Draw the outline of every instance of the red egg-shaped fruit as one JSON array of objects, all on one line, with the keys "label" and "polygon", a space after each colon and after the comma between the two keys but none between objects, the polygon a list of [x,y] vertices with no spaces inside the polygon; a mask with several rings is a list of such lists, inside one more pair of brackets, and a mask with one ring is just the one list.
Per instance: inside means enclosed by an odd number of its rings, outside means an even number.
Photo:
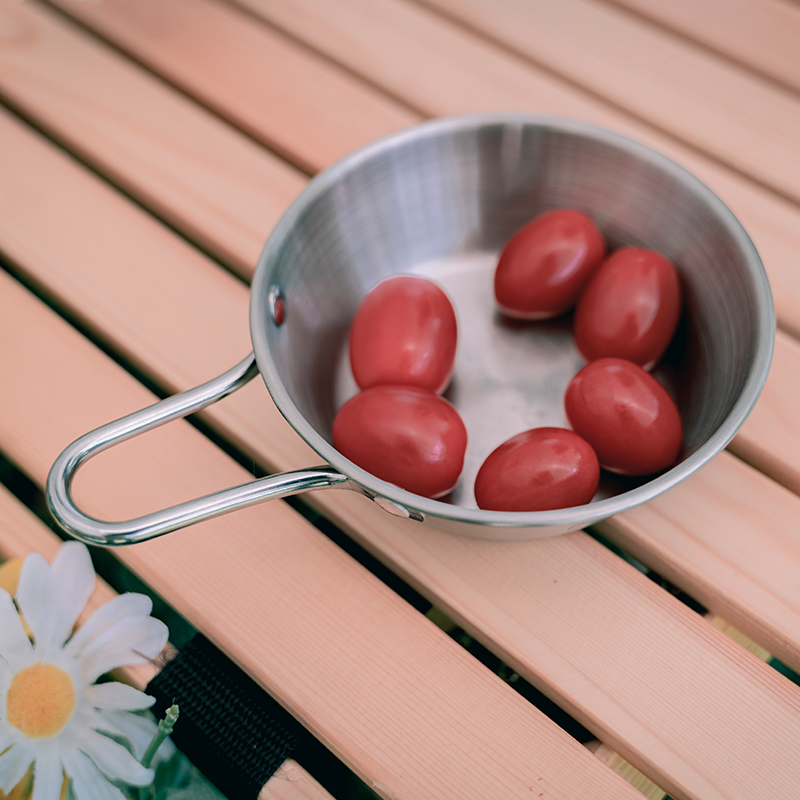
[{"label": "red egg-shaped fruit", "polygon": [[350,399],[340,408],[333,422],[333,443],[339,452],[365,470],[412,493],[433,498],[443,496],[454,488],[462,470],[467,441],[467,431],[457,411],[444,399],[432,392],[414,387],[391,385],[370,388]]},{"label": "red egg-shaped fruit", "polygon": [[664,470],[675,462],[681,446],[682,425],[676,405],[661,384],[641,367],[629,361],[615,358],[603,358],[591,362],[578,372],[569,384],[565,396],[565,408],[571,427],[595,449],[601,467],[615,473],[632,476],[645,476]]},{"label": "red egg-shaped fruit", "polygon": [[398,384],[411,385],[437,392],[445,389],[451,377],[457,345],[457,323],[453,306],[444,291],[431,281],[420,276],[393,276],[380,282],[365,296],[351,323],[349,347],[351,368],[356,382],[361,390],[379,385]]},{"label": "red egg-shaped fruit", "polygon": [[641,248],[626,247],[613,253],[603,261],[591,277],[578,301],[574,317],[573,333],[577,347],[588,361],[607,356],[623,358],[649,369],[660,359],[673,337],[680,317],[681,301],[680,283],[676,269],[669,260],[654,251]]},{"label": "red egg-shaped fruit", "polygon": [[474,487],[476,501],[480,509],[521,512],[547,510],[577,506],[589,503],[598,487],[600,471],[597,457],[591,446],[577,434],[566,429],[553,427],[543,427],[526,431],[511,438],[495,449],[486,459],[479,470]]},{"label": "red egg-shaped fruit", "polygon": [[541,215],[526,225],[515,234],[503,249],[495,272],[494,287],[496,301],[501,311],[512,318],[534,320],[556,317],[570,310],[575,304],[580,293],[605,253],[606,245],[601,233],[589,217],[575,210],[559,209]]}]

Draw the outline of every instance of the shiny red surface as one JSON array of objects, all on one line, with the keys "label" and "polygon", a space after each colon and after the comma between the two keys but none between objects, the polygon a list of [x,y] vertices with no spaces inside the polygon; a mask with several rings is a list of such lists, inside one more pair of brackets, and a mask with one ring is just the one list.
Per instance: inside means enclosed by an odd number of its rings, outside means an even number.
[{"label": "shiny red surface", "polygon": [[573,432],[562,428],[544,427],[525,431],[504,442],[487,457],[479,470],[475,484],[475,495],[478,506],[483,509],[506,511],[534,511],[572,507],[589,503],[598,487],[600,471],[597,457],[589,443]]},{"label": "shiny red surface", "polygon": [[543,214],[519,230],[507,244],[501,254],[495,274],[494,287],[496,301],[504,313],[517,319],[545,319],[561,315],[572,308],[585,284],[605,253],[606,247],[601,233],[587,216],[574,210],[560,209]]},{"label": "shiny red surface", "polygon": [[369,388],[347,401],[338,412],[333,423],[333,444],[344,456],[375,476],[416,494],[428,497],[440,497],[453,489],[462,471],[467,441],[467,431],[457,411],[446,401],[432,392],[414,387],[392,385]]},{"label": "shiny red surface", "polygon": [[445,390],[452,372],[457,342],[457,324],[454,310],[446,294],[430,280],[414,276],[395,276],[380,282],[366,295],[352,321],[349,342],[351,367],[357,384],[362,389],[385,384],[408,384],[438,392]]},{"label": "shiny red surface", "polygon": [[576,374],[568,386],[565,396],[565,409],[572,428],[592,445],[603,468],[623,475],[640,476],[659,472],[675,463],[681,445],[682,425],[677,407],[661,384],[641,367],[631,362],[615,358],[604,358],[591,362]]},{"label": "shiny red surface", "polygon": [[591,277],[579,299],[575,311],[573,332],[578,349],[589,361],[608,356],[627,359],[649,369],[659,360],[673,337],[680,317],[681,295],[678,274],[671,262],[656,252],[645,249],[628,247],[616,251],[603,261]]}]

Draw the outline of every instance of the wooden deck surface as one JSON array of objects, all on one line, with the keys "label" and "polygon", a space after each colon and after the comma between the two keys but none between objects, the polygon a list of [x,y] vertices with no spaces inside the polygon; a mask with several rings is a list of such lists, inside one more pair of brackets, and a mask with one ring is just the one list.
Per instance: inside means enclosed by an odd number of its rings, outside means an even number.
[{"label": "wooden deck surface", "polygon": [[[380,797],[389,798],[673,798],[677,800],[765,800],[800,797],[800,687],[770,663],[773,657],[800,673],[800,46],[800,6],[790,0],[607,0],[0,0],[0,451],[6,476],[17,472],[41,491],[55,456],[78,435],[166,395],[195,386],[236,364],[249,350],[248,283],[268,233],[311,176],[366,142],[434,116],[504,110],[563,116],[597,124],[649,144],[694,172],[737,214],[760,251],[772,285],[779,327],[771,375],[755,410],[726,451],[678,488],[587,531],[531,542],[483,542],[403,525],[363,498],[347,492],[314,493],[304,500],[358,546],[349,553],[289,505],[277,500],[114,553],[115,557],[227,654]],[[180,421],[90,461],[76,479],[76,498],[92,515],[122,519],[247,480],[246,461],[272,472],[316,464],[320,460],[287,424],[258,380],[202,414],[203,430]],[[0,560],[35,550],[50,556],[59,540],[26,497],[0,486]],[[444,615],[597,737],[588,747],[576,740],[432,620]],[[289,762],[263,787],[262,798],[330,798],[310,763]],[[437,614],[421,614],[371,569],[362,548],[429,602]]]}]

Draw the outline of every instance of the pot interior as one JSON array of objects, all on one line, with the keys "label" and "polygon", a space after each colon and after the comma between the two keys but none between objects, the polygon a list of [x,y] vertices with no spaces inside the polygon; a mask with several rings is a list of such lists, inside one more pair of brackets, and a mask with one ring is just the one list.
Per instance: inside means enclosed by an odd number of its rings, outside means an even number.
[{"label": "pot interior", "polygon": [[[755,249],[737,221],[710,191],[674,163],[629,140],[577,124],[513,117],[502,119],[445,120],[427,124],[365,148],[316,178],[281,221],[264,249],[253,286],[251,324],[258,362],[271,393],[287,418],[326,461],[352,475],[354,467],[331,447],[331,425],[338,406],[356,390],[346,358],[347,328],[364,294],[380,280],[398,273],[425,274],[441,285],[453,300],[459,324],[459,346],[453,381],[445,395],[462,414],[469,433],[467,460],[459,487],[443,502],[474,509],[472,482],[480,464],[492,449],[511,435],[537,425],[567,425],[562,398],[571,376],[585,363],[572,342],[570,316],[542,323],[511,322],[495,311],[492,288],[493,270],[502,247],[519,228],[545,210],[567,207],[584,211],[598,224],[611,249],[625,245],[649,247],[671,259],[680,272],[683,291],[683,314],[677,336],[655,373],[675,396],[685,428],[680,463],[665,475],[647,481],[605,476],[596,500],[620,496],[645,483],[655,484],[654,494],[683,477],[713,455],[732,437],[760,393],[769,363],[774,322],[768,284]],[[284,324],[275,325],[268,312],[268,294],[277,285],[285,296]]]}]

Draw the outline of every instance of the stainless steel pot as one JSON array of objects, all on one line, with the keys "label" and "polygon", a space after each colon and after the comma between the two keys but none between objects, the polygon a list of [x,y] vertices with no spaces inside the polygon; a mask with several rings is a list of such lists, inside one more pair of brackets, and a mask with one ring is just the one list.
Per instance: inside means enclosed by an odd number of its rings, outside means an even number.
[{"label": "stainless steel pot", "polygon": [[[86,434],[61,453],[48,475],[47,498],[55,519],[74,536],[92,544],[113,545],[139,542],[244,506],[313,489],[334,486],[353,488],[395,515],[471,536],[496,539],[537,538],[580,528],[647,501],[685,479],[725,447],[751,411],[766,381],[774,340],[774,311],[767,278],[752,242],[728,208],[696,178],[665,157],[621,136],[574,122],[506,114],[431,121],[364,147],[313,179],[275,228],[260,258],[252,287],[250,317],[254,354],[217,379]],[[684,424],[684,446],[677,465],[645,483],[606,476],[594,501],[582,507],[529,513],[494,512],[476,509],[471,486],[480,463],[497,444],[515,433],[539,425],[566,425],[562,403],[565,386],[583,363],[572,342],[568,320],[524,325],[504,320],[493,308],[492,273],[500,249],[516,230],[538,213],[556,207],[577,208],[594,217],[612,248],[626,244],[656,248],[678,265],[684,289],[684,319],[659,375],[674,391]],[[459,323],[459,349],[453,382],[447,395],[463,416],[471,438],[459,488],[444,502],[416,496],[365,472],[333,449],[330,430],[336,407],[356,390],[345,359],[348,325],[363,295],[379,280],[399,272],[427,275],[442,285],[454,301]],[[115,443],[201,409],[249,381],[259,370],[279,410],[328,466],[271,476],[127,522],[102,522],[82,514],[70,496],[70,482],[81,463]]]}]

